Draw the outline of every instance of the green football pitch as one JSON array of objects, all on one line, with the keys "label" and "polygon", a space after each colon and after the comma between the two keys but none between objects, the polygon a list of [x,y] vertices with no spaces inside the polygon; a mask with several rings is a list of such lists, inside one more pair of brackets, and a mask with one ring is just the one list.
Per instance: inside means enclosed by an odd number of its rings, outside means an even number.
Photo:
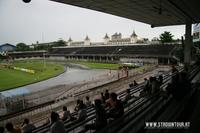
[{"label": "green football pitch", "polygon": [[[9,63],[5,63],[10,67],[3,67],[5,64],[0,63],[0,91],[1,91],[29,84],[43,80],[53,77],[63,72],[64,72],[64,66],[62,66],[62,65],[49,62],[44,62],[41,60],[24,60],[22,61],[13,61]],[[34,74],[33,74],[18,70],[11,69],[13,68],[11,67],[16,67],[28,69],[36,71],[35,72]]]}]

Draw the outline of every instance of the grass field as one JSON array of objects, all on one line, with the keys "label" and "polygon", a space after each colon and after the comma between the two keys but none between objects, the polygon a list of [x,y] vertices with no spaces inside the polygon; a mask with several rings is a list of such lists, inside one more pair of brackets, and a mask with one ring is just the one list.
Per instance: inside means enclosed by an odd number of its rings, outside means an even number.
[{"label": "grass field", "polygon": [[64,66],[57,64],[46,62],[46,65],[44,65],[43,61],[35,60],[25,60],[23,61],[14,61],[10,63],[10,66],[20,67],[23,68],[35,70],[35,74],[31,74],[26,72],[21,71],[7,68],[0,67],[0,91],[17,87],[32,83],[40,81],[52,77],[61,73],[64,72]]},{"label": "grass field", "polygon": [[87,68],[96,69],[110,69],[115,70],[117,69],[122,65],[118,64],[104,63],[91,62],[81,61],[70,61],[71,63],[83,65],[89,67]]}]

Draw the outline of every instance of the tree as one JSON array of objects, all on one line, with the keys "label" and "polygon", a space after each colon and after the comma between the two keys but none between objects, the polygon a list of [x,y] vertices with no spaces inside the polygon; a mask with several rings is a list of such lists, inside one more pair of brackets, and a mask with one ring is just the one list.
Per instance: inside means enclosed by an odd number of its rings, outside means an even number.
[{"label": "tree", "polygon": [[170,33],[171,32],[164,31],[164,33],[163,33],[159,36],[160,38],[160,40],[162,43],[173,42],[173,37],[175,36]]},{"label": "tree", "polygon": [[57,40],[59,41],[54,42],[53,47],[64,46],[66,46],[65,41],[61,39]]},{"label": "tree", "polygon": [[29,46],[24,43],[18,43],[16,46],[16,50],[19,51],[26,51],[30,50]]}]

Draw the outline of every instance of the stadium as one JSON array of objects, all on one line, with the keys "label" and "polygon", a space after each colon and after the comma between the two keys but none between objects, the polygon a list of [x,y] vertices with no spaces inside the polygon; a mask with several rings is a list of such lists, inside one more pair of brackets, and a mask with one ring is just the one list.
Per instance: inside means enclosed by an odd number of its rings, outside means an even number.
[{"label": "stadium", "polygon": [[[0,45],[0,77],[1,81],[0,86],[0,121],[1,133],[10,132],[55,133],[117,133],[164,132],[191,132],[200,130],[198,126],[199,108],[199,79],[200,71],[199,62],[198,43],[195,42],[195,47],[192,46],[191,25],[200,21],[200,16],[192,13],[199,11],[195,1],[183,1],[188,5],[187,7],[179,1],[164,1],[165,7],[159,9],[159,13],[149,9],[151,7],[158,6],[161,1],[126,1],[122,2],[118,1],[114,2],[108,1],[103,2],[93,1],[53,0],[53,1],[94,10],[116,15],[146,23],[153,27],[186,24],[185,37],[182,43],[150,44],[131,42],[131,39],[125,39],[117,38],[116,42],[111,39],[109,44],[99,43],[94,45],[90,45],[88,35],[85,40],[88,45],[68,46],[53,46],[45,50],[16,51],[16,47],[9,44]],[[180,49],[183,49],[183,55],[180,55]],[[131,14],[133,7],[135,12]],[[85,42],[77,42],[77,44],[81,44]],[[120,11],[114,8],[119,7]],[[68,42],[72,42],[71,37]]]}]

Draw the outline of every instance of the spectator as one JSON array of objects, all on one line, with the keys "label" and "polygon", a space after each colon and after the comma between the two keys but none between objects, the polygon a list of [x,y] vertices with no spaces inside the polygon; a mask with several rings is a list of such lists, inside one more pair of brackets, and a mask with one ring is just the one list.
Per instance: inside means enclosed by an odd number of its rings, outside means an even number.
[{"label": "spectator", "polygon": [[145,79],[144,77],[144,91],[145,93],[148,92],[149,88],[148,85],[149,87],[149,82],[146,77]]},{"label": "spectator", "polygon": [[96,128],[97,132],[100,128],[101,129],[107,125],[107,123],[106,112],[103,106],[102,107],[102,103],[100,99],[96,99],[95,101],[95,105],[96,119],[95,123],[91,124],[87,124],[85,127],[85,131],[84,132],[90,129],[95,130]]},{"label": "spectator", "polygon": [[7,131],[10,133],[21,133],[21,131],[18,127],[18,129],[14,128],[12,123],[10,122],[8,123],[7,123],[5,127],[6,127]]},{"label": "spectator", "polygon": [[79,98],[77,101],[76,107],[75,105],[74,111],[78,112],[79,108],[79,105],[81,100]]},{"label": "spectator", "polygon": [[86,119],[87,117],[87,112],[86,107],[81,99],[79,106],[79,111],[78,112],[77,119],[78,121],[82,121]]},{"label": "spectator", "polygon": [[105,98],[106,100],[109,99],[109,91],[107,89],[105,93]]},{"label": "spectator", "polygon": [[157,93],[159,90],[159,85],[157,80],[156,77],[152,77],[152,81],[151,86],[152,87],[151,90],[151,94]]},{"label": "spectator", "polygon": [[154,77],[150,77],[149,79],[148,88],[148,93],[151,94],[152,93],[152,89],[153,87],[152,86],[154,81]]},{"label": "spectator", "polygon": [[173,65],[172,66],[172,73],[177,73],[178,72],[177,68]]},{"label": "spectator", "polygon": [[126,94],[123,102],[126,104],[131,98],[130,89],[127,89],[126,92]]},{"label": "spectator", "polygon": [[181,101],[187,94],[190,90],[191,89],[191,85],[189,80],[188,79],[187,74],[186,72],[182,72],[180,73],[179,74],[178,81],[175,86],[174,93],[173,91],[174,96],[173,94],[174,98],[178,101]]},{"label": "spectator", "polygon": [[133,86],[137,86],[139,84],[134,80]]},{"label": "spectator", "polygon": [[4,127],[0,126],[0,133],[4,133]]},{"label": "spectator", "polygon": [[88,107],[92,106],[92,104],[90,100],[89,101],[89,96],[86,96],[86,102],[85,103],[86,107]]},{"label": "spectator", "polygon": [[22,129],[23,133],[32,133],[32,132],[36,127],[32,124],[29,123],[29,119],[25,118],[23,124],[22,125]]},{"label": "spectator", "polygon": [[130,83],[129,86],[129,88],[132,88],[133,87],[133,83]]},{"label": "spectator", "polygon": [[124,113],[124,109],[123,105],[120,100],[117,99],[117,94],[115,93],[111,93],[110,96],[109,100],[111,107],[109,110],[109,112],[107,114],[109,118],[115,118],[113,119],[121,117]]},{"label": "spectator", "polygon": [[55,112],[52,112],[51,115],[51,122],[50,133],[66,133],[65,130],[64,123],[60,120],[59,119],[59,114]]},{"label": "spectator", "polygon": [[106,100],[104,95],[102,91],[101,94],[102,103],[105,103]]},{"label": "spectator", "polygon": [[159,85],[161,86],[163,83],[163,76],[161,75],[159,75],[158,80]]},{"label": "spectator", "polygon": [[69,120],[71,117],[70,111],[66,109],[68,108],[65,106],[63,106],[63,114],[61,118],[63,121]]}]

